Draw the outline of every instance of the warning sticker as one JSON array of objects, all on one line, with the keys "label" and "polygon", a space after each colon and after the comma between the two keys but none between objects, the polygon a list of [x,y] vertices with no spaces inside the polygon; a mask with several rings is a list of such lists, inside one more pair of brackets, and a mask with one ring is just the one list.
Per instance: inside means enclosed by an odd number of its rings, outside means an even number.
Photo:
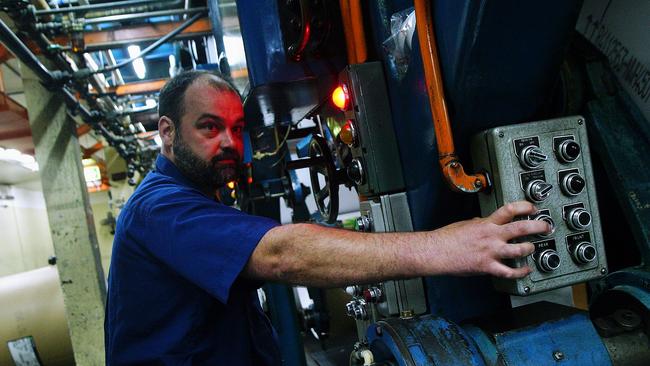
[{"label": "warning sticker", "polygon": [[12,358],[14,362],[15,366],[40,366],[42,365],[38,356],[33,338],[30,336],[10,341],[7,344]]}]

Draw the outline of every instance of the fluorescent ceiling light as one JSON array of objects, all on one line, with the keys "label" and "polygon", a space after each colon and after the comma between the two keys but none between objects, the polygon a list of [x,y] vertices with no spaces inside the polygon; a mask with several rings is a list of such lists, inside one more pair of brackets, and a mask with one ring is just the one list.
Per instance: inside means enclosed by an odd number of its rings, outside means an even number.
[{"label": "fluorescent ceiling light", "polygon": [[[138,58],[133,61],[132,65],[136,74],[139,79],[144,79],[146,74],[146,68],[144,62],[142,58]],[[128,53],[130,58],[134,57],[140,54],[142,49],[137,45],[131,45],[127,47]]]}]

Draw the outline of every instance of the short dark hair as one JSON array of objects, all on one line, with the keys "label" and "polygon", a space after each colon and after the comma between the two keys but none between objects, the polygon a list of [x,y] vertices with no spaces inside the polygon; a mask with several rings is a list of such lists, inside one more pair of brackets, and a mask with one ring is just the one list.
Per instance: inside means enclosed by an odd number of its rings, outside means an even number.
[{"label": "short dark hair", "polygon": [[165,116],[172,120],[177,129],[180,125],[182,116],[185,112],[184,97],[186,90],[197,80],[204,76],[209,75],[216,77],[216,79],[210,78],[206,80],[210,85],[219,90],[227,91],[231,91],[241,98],[240,94],[231,82],[223,76],[212,72],[196,70],[184,71],[176,75],[168,81],[161,90],[159,94],[158,109],[159,116]]}]

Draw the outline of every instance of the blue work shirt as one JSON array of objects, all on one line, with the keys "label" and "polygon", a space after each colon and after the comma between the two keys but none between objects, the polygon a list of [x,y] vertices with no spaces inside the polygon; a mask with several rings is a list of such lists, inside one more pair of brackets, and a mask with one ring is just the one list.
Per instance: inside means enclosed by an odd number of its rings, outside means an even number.
[{"label": "blue work shirt", "polygon": [[249,215],[219,203],[206,195],[185,178],[171,161],[160,154],[156,162],[156,170],[148,174],[126,204],[118,218],[109,275],[105,325],[106,360],[108,365],[277,365],[281,363],[276,334],[260,306],[256,291],[259,284],[239,276],[256,246],[265,233],[278,224],[270,219]]}]

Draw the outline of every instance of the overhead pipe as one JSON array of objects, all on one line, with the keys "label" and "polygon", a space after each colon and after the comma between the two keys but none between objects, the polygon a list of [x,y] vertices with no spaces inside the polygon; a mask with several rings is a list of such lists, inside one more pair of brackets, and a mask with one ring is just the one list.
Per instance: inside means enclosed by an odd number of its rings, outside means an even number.
[{"label": "overhead pipe", "polygon": [[105,67],[96,71],[91,73],[109,72],[123,67],[131,63],[137,59],[145,56],[180,33],[205,15],[205,11],[196,14],[171,32],[166,35],[144,49],[141,53],[137,55],[112,66]]},{"label": "overhead pipe", "polygon": [[9,50],[38,76],[40,80],[46,84],[52,84],[55,80],[53,75],[18,37],[5,23],[1,18],[0,21],[0,40],[5,46]]},{"label": "overhead pipe", "polygon": [[186,14],[191,14],[203,12],[207,12],[208,8],[204,7],[199,8],[181,9],[175,9],[155,11],[141,13],[131,14],[126,14],[114,15],[102,17],[86,19],[83,20],[84,25],[92,25],[102,23],[125,21],[130,20],[154,17],[165,16],[170,16]]},{"label": "overhead pipe", "polygon": [[446,181],[453,190],[466,193],[476,193],[487,189],[490,185],[488,176],[482,173],[472,174],[466,174],[455,150],[452,132],[443,90],[443,86],[434,33],[430,0],[415,0],[415,6],[416,22],[419,44],[424,66],[425,81],[434,125],[439,157],[439,163]]},{"label": "overhead pipe", "polygon": [[76,6],[68,7],[64,7],[56,9],[36,10],[35,13],[36,16],[41,16],[57,14],[84,13],[94,11],[100,11],[128,7],[133,7],[139,5],[160,4],[162,0],[131,0],[129,1],[118,1],[106,3],[95,4]]}]

